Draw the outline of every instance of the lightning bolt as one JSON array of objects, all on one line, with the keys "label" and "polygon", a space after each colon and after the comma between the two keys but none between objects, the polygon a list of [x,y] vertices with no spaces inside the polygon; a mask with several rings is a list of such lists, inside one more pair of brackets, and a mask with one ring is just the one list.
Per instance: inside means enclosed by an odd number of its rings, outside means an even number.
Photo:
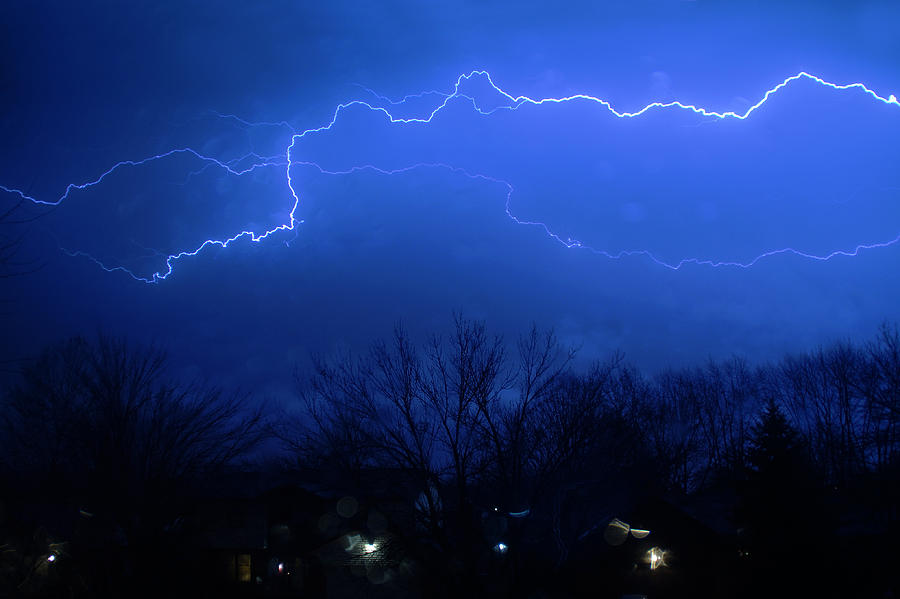
[{"label": "lightning bolt", "polygon": [[[771,97],[793,83],[804,79],[837,91],[859,91],[884,104],[900,107],[896,94],[882,96],[862,83],[837,84],[806,72],[790,76],[766,91],[758,101],[743,112],[719,111],[678,101],[652,102],[633,112],[617,110],[609,101],[588,94],[577,94],[561,97],[533,98],[522,95],[514,96],[498,86],[487,71],[476,70],[460,75],[449,93],[433,90],[408,95],[398,100],[392,100],[367,88],[362,88],[382,103],[357,99],[336,105],[329,121],[320,126],[299,131],[286,121],[250,122],[235,115],[214,113],[218,118],[230,120],[244,127],[283,127],[292,133],[290,143],[282,155],[266,156],[252,153],[227,161],[203,154],[189,147],[174,149],[138,160],[119,161],[97,177],[84,183],[67,185],[63,194],[53,201],[34,198],[19,189],[0,185],[0,190],[37,205],[58,206],[76,192],[87,191],[98,186],[113,173],[128,168],[136,168],[179,155],[191,156],[202,164],[201,169],[188,173],[188,178],[210,168],[217,168],[230,175],[239,177],[264,168],[284,168],[286,185],[292,198],[292,205],[286,221],[262,232],[242,230],[222,239],[207,239],[192,249],[187,249],[165,256],[165,268],[144,277],[123,266],[109,265],[85,252],[61,248],[67,255],[87,258],[106,271],[126,273],[137,281],[157,284],[172,275],[178,262],[185,258],[195,256],[211,246],[226,248],[236,241],[247,239],[257,244],[282,231],[296,231],[297,225],[304,223],[295,216],[301,201],[291,175],[292,166],[310,167],[325,175],[346,175],[362,171],[369,171],[385,175],[398,175],[417,169],[442,169],[473,180],[498,185],[505,190],[505,212],[515,224],[541,229],[545,235],[567,248],[584,250],[610,259],[638,256],[645,257],[668,269],[678,270],[687,265],[748,268],[767,258],[786,253],[822,262],[840,256],[855,256],[864,250],[889,247],[900,242],[900,234],[891,239],[858,245],[850,249],[838,249],[825,254],[816,254],[789,247],[766,251],[745,262],[690,258],[667,263],[648,250],[627,250],[612,252],[588,246],[576,239],[560,236],[546,223],[521,219],[512,212],[510,204],[515,189],[510,182],[443,163],[419,163],[391,170],[369,164],[353,166],[345,170],[327,170],[312,162],[291,159],[296,148],[305,138],[331,130],[345,111],[357,107],[381,114],[394,125],[429,124],[453,101],[467,102],[476,113],[486,117],[501,111],[516,111],[522,107],[575,102],[595,103],[619,119],[636,118],[655,110],[680,110],[711,118],[745,120],[766,104]],[[483,79],[505,102],[490,108],[483,107],[476,98],[463,92],[463,85],[472,79]],[[421,100],[434,96],[438,101],[422,117],[401,117],[394,114],[394,109],[414,99]]]}]

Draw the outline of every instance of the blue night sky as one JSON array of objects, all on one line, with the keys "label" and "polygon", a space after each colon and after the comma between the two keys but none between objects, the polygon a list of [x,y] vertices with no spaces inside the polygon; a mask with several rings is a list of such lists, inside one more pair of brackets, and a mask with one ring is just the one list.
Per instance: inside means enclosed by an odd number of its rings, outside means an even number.
[{"label": "blue night sky", "polygon": [[[292,139],[294,133],[329,125],[340,103],[361,99],[399,118],[425,118],[445,97],[433,92],[392,105],[409,93],[453,91],[459,75],[483,68],[510,95],[543,98],[587,94],[607,101],[619,112],[635,112],[652,102],[678,102],[742,114],[785,78],[806,71],[836,84],[861,83],[885,100],[900,92],[900,5],[887,2],[98,2],[5,2],[0,9],[0,184],[54,204],[71,184],[93,181],[121,160],[136,161],[186,147],[238,170],[265,164],[239,177],[188,152],[114,170],[95,187],[73,191],[54,207],[27,202],[24,211],[41,217],[21,227],[20,255],[44,264],[38,272],[3,280],[2,359],[28,358],[56,340],[100,331],[164,346],[181,372],[274,398],[289,395],[295,366],[305,367],[310,352],[362,349],[401,320],[415,337],[448,329],[455,309],[512,339],[533,322],[580,346],[588,360],[618,349],[647,372],[738,354],[760,362],[838,338],[869,338],[882,320],[900,320],[900,243],[823,261],[788,252],[761,258],[748,268],[679,262],[687,259],[748,264],[769,251],[790,247],[815,256],[893,240],[900,234],[900,106],[854,89],[836,90],[805,78],[790,82],[744,120],[715,118],[676,108],[653,109],[635,118],[618,118],[599,103],[583,100],[505,110],[511,104],[480,75],[461,81],[459,93],[427,123],[390,123],[385,113],[357,104],[340,111],[331,129]],[[243,239],[174,261],[172,275],[155,285],[139,282],[121,270],[107,272],[90,258],[145,278],[166,270],[166,256],[247,230],[261,233],[291,221],[292,187],[299,200],[294,231],[277,231],[258,244]],[[560,244],[537,225],[517,224],[506,212],[508,185],[510,214],[616,257]],[[19,200],[16,193],[0,193],[2,207]]]}]

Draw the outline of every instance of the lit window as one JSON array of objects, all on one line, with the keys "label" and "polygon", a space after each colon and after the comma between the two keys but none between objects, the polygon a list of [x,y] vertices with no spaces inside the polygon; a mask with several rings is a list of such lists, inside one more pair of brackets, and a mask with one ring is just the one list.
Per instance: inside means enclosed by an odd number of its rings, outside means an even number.
[{"label": "lit window", "polygon": [[251,558],[250,554],[240,554],[237,556],[238,576],[238,581],[243,582],[251,582],[252,578],[251,573]]}]

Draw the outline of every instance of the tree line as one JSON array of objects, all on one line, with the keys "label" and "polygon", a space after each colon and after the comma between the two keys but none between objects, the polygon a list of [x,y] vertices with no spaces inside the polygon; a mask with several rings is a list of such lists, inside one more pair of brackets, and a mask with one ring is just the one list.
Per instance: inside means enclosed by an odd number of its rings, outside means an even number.
[{"label": "tree line", "polygon": [[[111,538],[125,538],[130,551],[158,551],[192,484],[244,462],[268,439],[281,441],[283,462],[306,471],[327,471],[357,485],[362,498],[367,471],[391,472],[418,493],[409,500],[410,536],[432,587],[425,583],[427,594],[474,592],[499,537],[487,512],[507,514],[502,530],[506,559],[502,579],[511,594],[535,583],[536,572],[560,572],[584,534],[597,524],[592,506],[664,496],[688,497],[725,488],[736,496],[730,516],[758,554],[763,574],[777,562],[777,550],[795,546],[771,520],[787,513],[808,538],[838,527],[831,496],[844,497],[887,526],[896,526],[900,489],[900,330],[887,323],[865,343],[842,341],[760,365],[735,357],[647,376],[618,353],[585,368],[578,366],[576,349],[563,345],[552,332],[533,327],[512,343],[490,333],[486,324],[456,315],[449,332],[416,344],[401,326],[363,353],[313,357],[311,368],[296,371],[297,399],[271,420],[259,398],[172,378],[163,351],[101,336],[95,341],[74,339],[51,348],[22,370],[19,381],[4,391],[0,419],[0,465],[6,505],[23,505],[50,496],[105,519]],[[2,584],[26,589],[31,575],[24,547],[8,511],[0,525],[6,533]]]},{"label": "tree line", "polygon": [[521,572],[508,574],[514,591],[533,585],[527,574],[550,564],[561,567],[595,521],[597,505],[636,504],[652,496],[687,497],[717,490],[732,498],[726,516],[743,536],[739,542],[756,553],[757,579],[772,577],[788,562],[821,573],[828,560],[803,558],[802,543],[834,544],[848,505],[883,527],[896,527],[900,492],[900,333],[895,325],[884,324],[873,338],[861,344],[842,341],[757,366],[737,356],[647,377],[617,353],[582,370],[575,366],[576,351],[561,344],[552,332],[533,328],[510,346],[480,323],[457,316],[450,334],[433,336],[416,346],[401,327],[388,340],[375,342],[368,353],[315,358],[313,372],[297,378],[302,413],[276,431],[301,462],[339,468],[348,480],[369,468],[387,468],[403,473],[421,489],[440,489],[440,493],[423,492],[416,516],[432,542],[440,548],[441,564],[454,555],[457,565],[440,585],[463,581],[459,573],[479,571],[478,556],[485,554],[485,510],[535,515],[505,533],[511,539],[509,562]]},{"label": "tree line", "polygon": [[823,485],[841,485],[890,473],[897,466],[900,447],[900,333],[895,325],[884,324],[873,338],[862,344],[842,341],[757,366],[738,356],[647,377],[618,354],[578,372],[573,365],[576,351],[559,343],[552,331],[531,330],[510,349],[500,337],[490,335],[483,323],[457,318],[450,336],[434,336],[418,347],[400,327],[389,341],[377,341],[366,354],[313,358],[313,372],[296,377],[302,414],[278,432],[289,448],[305,461],[327,461],[351,470],[386,465],[417,473],[423,482],[453,480],[463,503],[471,483],[488,480],[507,491],[509,502],[525,501],[561,471],[575,469],[601,455],[623,467],[644,459],[653,464],[654,479],[661,490],[690,493],[712,484],[721,473],[746,469],[753,429],[769,405],[776,405],[802,440],[806,457]]}]

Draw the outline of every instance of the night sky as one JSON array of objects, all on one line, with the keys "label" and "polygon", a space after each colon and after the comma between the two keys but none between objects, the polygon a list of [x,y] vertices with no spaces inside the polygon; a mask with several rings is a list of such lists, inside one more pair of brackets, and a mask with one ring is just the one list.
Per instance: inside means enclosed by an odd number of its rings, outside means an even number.
[{"label": "night sky", "polygon": [[[839,91],[802,79],[785,86],[746,120],[709,118],[679,109],[659,109],[621,120],[595,102],[576,101],[478,114],[509,103],[478,76],[462,82],[461,93],[428,123],[391,124],[382,113],[356,105],[341,111],[332,129],[293,140],[290,176],[299,201],[295,231],[277,232],[258,244],[243,240],[175,261],[172,275],[154,285],[138,281],[119,269],[108,273],[85,255],[145,278],[166,270],[164,257],[247,229],[259,233],[289,221],[293,201],[284,163],[293,133],[330,124],[339,103],[361,99],[403,118],[426,116],[444,97],[433,93],[391,105],[408,94],[452,91],[459,75],[483,68],[507,93],[540,98],[587,94],[609,101],[620,113],[672,99],[718,111],[744,112],[784,79],[804,70],[836,84],[861,82],[884,99],[900,92],[900,4],[885,2],[82,2],[4,2],[0,8],[0,185],[55,203],[70,185],[92,181],[121,160],[136,161],[183,147],[224,162],[254,153],[272,164],[238,177],[184,152],[138,166],[122,166],[93,188],[73,191],[54,208],[25,205],[23,211],[41,217],[16,229],[24,238],[19,255],[43,266],[35,273],[1,280],[3,359],[29,358],[54,341],[102,332],[168,348],[177,372],[274,398],[290,396],[294,367],[305,367],[310,353],[361,349],[402,321],[414,337],[450,329],[454,309],[511,339],[532,324],[554,328],[563,341],[579,345],[586,361],[619,349],[647,373],[734,354],[761,362],[836,339],[871,337],[882,320],[900,321],[900,244],[821,261],[786,252],[761,259],[748,268],[687,263],[675,271],[641,253],[612,258],[556,242],[541,226],[517,224],[506,214],[507,181],[513,188],[509,209],[521,221],[541,221],[558,235],[612,254],[640,249],[671,265],[690,258],[747,264],[768,251],[791,247],[815,256],[895,239],[900,232],[900,105],[880,101],[858,89]],[[322,174],[369,164],[386,171],[421,164],[442,163],[466,172],[428,165],[388,176],[367,168],[344,175]],[[19,199],[15,193],[0,193],[2,207]],[[253,157],[231,164],[238,169],[254,163]]]}]

